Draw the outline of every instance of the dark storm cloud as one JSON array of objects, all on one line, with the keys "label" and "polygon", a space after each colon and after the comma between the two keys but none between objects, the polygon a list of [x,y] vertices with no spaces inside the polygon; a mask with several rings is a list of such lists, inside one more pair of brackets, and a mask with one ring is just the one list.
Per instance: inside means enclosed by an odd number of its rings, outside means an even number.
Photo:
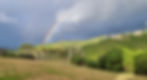
[{"label": "dark storm cloud", "polygon": [[144,27],[147,19],[147,0],[0,0],[0,39],[1,39],[0,43],[0,47],[14,47],[18,46],[23,43],[30,43],[37,44],[42,43],[43,38],[44,40],[45,35],[50,28],[54,23],[58,23],[58,30],[54,31],[53,35],[51,39],[53,41],[83,39],[94,37],[105,34],[122,32],[132,30],[139,29]]},{"label": "dark storm cloud", "polygon": [[[147,1],[145,0],[79,0],[69,8],[63,10],[57,14],[57,20],[62,24],[57,27],[61,28],[57,30],[59,31],[53,34],[55,35],[51,38],[54,40],[61,40],[64,38],[60,37],[59,39],[58,35],[63,36],[67,39],[72,36],[73,36],[72,39],[88,38],[95,37],[99,35],[116,33],[134,30],[136,29],[140,29],[145,27],[145,25],[147,18]],[[74,24],[79,24],[76,26],[71,26]]]},{"label": "dark storm cloud", "polygon": [[[29,43],[36,44],[41,43],[44,37],[44,36],[48,30],[50,26],[54,23],[54,19],[57,11],[68,6],[74,2],[71,0],[71,1],[53,0],[0,0],[0,34],[1,39],[0,43],[0,47],[10,47],[12,48],[18,46],[22,43]],[[13,43],[13,47],[12,45]]]}]

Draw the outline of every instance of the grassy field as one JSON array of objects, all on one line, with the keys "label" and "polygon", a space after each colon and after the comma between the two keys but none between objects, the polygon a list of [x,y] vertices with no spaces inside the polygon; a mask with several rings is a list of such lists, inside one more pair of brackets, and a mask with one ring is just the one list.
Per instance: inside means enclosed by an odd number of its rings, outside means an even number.
[{"label": "grassy field", "polygon": [[[147,80],[147,77],[131,75],[131,74],[114,73],[110,72],[102,71],[94,69],[86,68],[88,67],[78,67],[74,65],[69,64],[68,62],[60,61],[48,61],[32,60],[18,59],[0,58],[0,80],[123,80],[128,77],[134,78],[132,79],[135,80]],[[127,78],[126,80],[128,80]]]}]

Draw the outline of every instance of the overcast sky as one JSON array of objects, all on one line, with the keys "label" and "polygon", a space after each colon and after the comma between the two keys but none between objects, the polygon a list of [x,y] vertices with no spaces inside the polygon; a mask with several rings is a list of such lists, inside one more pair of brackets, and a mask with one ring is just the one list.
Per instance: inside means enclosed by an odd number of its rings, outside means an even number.
[{"label": "overcast sky", "polygon": [[9,48],[15,48],[24,43],[40,44],[42,43],[44,39],[46,34],[53,24],[58,23],[57,27],[54,32],[53,30],[52,36],[49,42],[59,41],[64,40],[70,40],[87,39],[99,36],[100,35],[106,34],[110,34],[129,31],[133,30],[140,29],[147,27],[147,0],[0,0],[0,47]]}]

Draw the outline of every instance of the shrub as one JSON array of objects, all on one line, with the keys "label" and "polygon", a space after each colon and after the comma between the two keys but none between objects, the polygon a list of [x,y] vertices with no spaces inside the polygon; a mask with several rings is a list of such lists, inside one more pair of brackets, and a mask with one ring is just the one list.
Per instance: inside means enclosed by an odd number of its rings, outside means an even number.
[{"label": "shrub", "polygon": [[96,61],[86,61],[86,65],[89,67],[94,68],[98,68],[98,65]]},{"label": "shrub", "polygon": [[16,57],[16,53],[15,55],[14,51],[3,51],[5,52],[1,55],[4,57]]},{"label": "shrub", "polygon": [[101,69],[105,69],[115,71],[122,71],[123,69],[123,54],[122,56],[123,52],[121,49],[117,48],[114,48],[104,54],[99,60],[99,66]]},{"label": "shrub", "polygon": [[135,62],[135,72],[138,74],[147,74],[147,53],[144,53],[136,57]]},{"label": "shrub", "polygon": [[19,53],[18,58],[31,59],[35,59],[35,56],[31,54],[20,54]]},{"label": "shrub", "polygon": [[77,54],[75,54],[74,56],[73,54],[72,60],[71,58],[72,63],[79,65],[84,65],[85,63],[85,61],[83,57]]}]

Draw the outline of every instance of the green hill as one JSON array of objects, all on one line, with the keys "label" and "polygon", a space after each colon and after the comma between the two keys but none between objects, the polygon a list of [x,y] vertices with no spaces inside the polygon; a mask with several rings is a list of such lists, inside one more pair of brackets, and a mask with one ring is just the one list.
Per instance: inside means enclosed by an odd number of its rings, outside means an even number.
[{"label": "green hill", "polygon": [[65,42],[67,41],[57,43],[47,44],[42,44],[37,46],[25,45],[21,46],[15,53],[13,57],[17,57],[33,59],[63,59],[79,65],[85,65],[90,67],[103,69],[115,71],[123,71],[140,73],[147,74],[147,65],[144,64],[147,63],[147,31],[145,30],[139,30],[132,32],[119,34],[106,36],[103,36],[96,38],[88,40],[75,41]]},{"label": "green hill", "polygon": [[[53,58],[61,58],[65,59],[70,60],[74,63],[81,65],[85,65],[96,68],[101,68],[100,66],[105,62],[105,63],[102,68],[112,70],[115,70],[113,69],[108,69],[110,68],[117,67],[115,66],[115,64],[120,67],[118,67],[116,68],[123,68],[121,69],[130,72],[135,72],[137,67],[135,66],[137,63],[136,58],[141,55],[145,55],[147,51],[146,49],[147,47],[147,31],[145,30],[139,30],[132,32],[119,34],[106,36],[103,36],[89,40],[77,41],[65,42],[67,41],[57,43],[41,45],[38,46],[34,49],[42,51],[42,53],[51,57],[54,56]],[[116,58],[120,56],[117,54],[121,54],[121,56],[122,60]],[[122,62],[117,63],[117,61],[121,61]],[[110,67],[110,66],[114,65],[113,67]],[[109,57],[113,57],[109,59]],[[104,60],[102,60],[102,59],[104,58]],[[102,63],[101,60],[103,61]],[[143,61],[145,64],[144,60]],[[105,58],[103,57],[107,57]],[[113,55],[115,56],[112,56]],[[109,65],[109,68],[108,66]]]}]

